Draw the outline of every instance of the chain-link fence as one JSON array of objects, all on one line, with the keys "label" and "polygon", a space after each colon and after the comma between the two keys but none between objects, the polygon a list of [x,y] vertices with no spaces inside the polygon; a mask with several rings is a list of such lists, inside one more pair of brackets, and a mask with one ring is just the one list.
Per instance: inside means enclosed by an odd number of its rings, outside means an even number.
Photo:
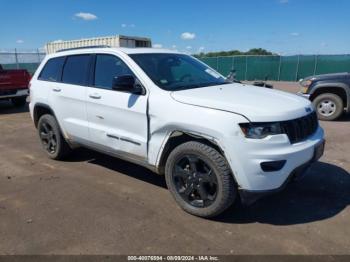
[{"label": "chain-link fence", "polygon": [[[238,80],[259,80],[296,81],[307,76],[329,73],[346,72],[350,72],[350,55],[296,55],[294,56],[242,56],[220,57],[209,57],[201,58],[201,60],[225,76],[229,74],[232,69],[236,69],[236,75]],[[4,69],[27,69],[32,75],[45,56],[45,52],[38,50],[0,50],[0,63]]]},{"label": "chain-link fence", "polygon": [[314,75],[330,73],[346,72],[350,72],[350,55],[297,55],[293,56],[243,56],[221,57],[211,57],[201,58],[201,60],[225,76],[229,74],[232,69],[236,69],[236,75],[238,80],[265,80],[263,79],[281,81],[297,81],[301,78]]},{"label": "chain-link fence", "polygon": [[12,49],[14,50],[1,50],[0,53],[0,63],[4,69],[24,69],[28,70],[31,74],[33,74],[38,66],[45,56],[46,54],[38,49],[36,50],[24,50],[20,51],[16,49]]}]

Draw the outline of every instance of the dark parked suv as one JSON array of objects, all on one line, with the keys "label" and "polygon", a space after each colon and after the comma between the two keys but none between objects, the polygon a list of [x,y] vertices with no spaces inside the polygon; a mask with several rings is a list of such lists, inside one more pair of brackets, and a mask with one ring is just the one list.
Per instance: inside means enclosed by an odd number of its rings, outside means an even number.
[{"label": "dark parked suv", "polygon": [[345,112],[350,112],[350,73],[337,73],[335,74],[327,74],[308,77],[304,79],[300,80],[301,90],[298,94],[304,96],[312,101],[316,108],[317,114],[319,119],[331,121],[336,119],[341,116]]}]

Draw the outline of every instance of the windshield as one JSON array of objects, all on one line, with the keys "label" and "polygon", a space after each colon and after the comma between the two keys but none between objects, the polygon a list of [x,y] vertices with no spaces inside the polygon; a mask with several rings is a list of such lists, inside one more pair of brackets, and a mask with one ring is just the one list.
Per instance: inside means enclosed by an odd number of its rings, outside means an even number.
[{"label": "windshield", "polygon": [[195,88],[218,85],[227,84],[226,80],[217,72],[188,55],[181,54],[151,53],[153,54],[131,54],[130,56],[144,71],[156,85],[165,90],[174,91],[186,89]]}]

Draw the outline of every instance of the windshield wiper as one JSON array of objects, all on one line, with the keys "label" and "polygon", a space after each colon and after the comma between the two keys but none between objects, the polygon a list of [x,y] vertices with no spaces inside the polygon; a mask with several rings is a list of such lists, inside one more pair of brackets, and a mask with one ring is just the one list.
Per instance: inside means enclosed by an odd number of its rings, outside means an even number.
[{"label": "windshield wiper", "polygon": [[183,86],[179,86],[173,89],[172,88],[168,88],[168,90],[173,91],[177,91],[189,89],[199,88],[213,86],[220,85],[231,84],[229,83],[223,82],[221,83],[202,83],[190,85]]}]

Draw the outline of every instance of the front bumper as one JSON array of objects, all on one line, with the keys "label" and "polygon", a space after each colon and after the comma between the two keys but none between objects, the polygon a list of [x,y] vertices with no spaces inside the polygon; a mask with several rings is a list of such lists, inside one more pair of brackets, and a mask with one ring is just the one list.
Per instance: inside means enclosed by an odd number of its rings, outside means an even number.
[{"label": "front bumper", "polygon": [[[266,196],[269,195],[277,193],[283,190],[290,182],[294,180],[298,180],[302,179],[309,168],[312,164],[313,163],[317,161],[321,156],[319,154],[318,156],[314,155],[314,157],[310,160],[294,169],[289,175],[282,185],[280,187],[270,190],[248,190],[240,189],[239,192],[240,197],[243,205],[250,205],[252,204],[261,198]],[[325,143],[324,139],[322,143]]]},{"label": "front bumper", "polygon": [[[286,182],[289,178],[298,168],[314,161],[315,149],[318,145],[323,144],[324,138],[324,133],[322,128],[319,126],[315,133],[303,141],[293,144],[290,143],[288,138],[285,134],[270,136],[263,139],[247,139],[243,137],[235,142],[227,145],[225,152],[226,156],[239,189],[250,192],[271,191],[278,191]],[[285,164],[280,169],[267,172],[263,170],[261,164],[267,162],[277,162],[285,160]]]},{"label": "front bumper", "polygon": [[260,198],[265,196],[268,195],[276,193],[283,190],[289,183],[292,180],[297,180],[301,179],[312,164],[320,159],[323,154],[325,145],[325,140],[323,139],[315,148],[314,153],[312,159],[311,159],[305,163],[297,167],[289,174],[287,178],[281,186],[277,188],[270,190],[248,190],[240,189],[239,192],[241,199],[242,203],[245,205],[249,205],[253,203]]}]

